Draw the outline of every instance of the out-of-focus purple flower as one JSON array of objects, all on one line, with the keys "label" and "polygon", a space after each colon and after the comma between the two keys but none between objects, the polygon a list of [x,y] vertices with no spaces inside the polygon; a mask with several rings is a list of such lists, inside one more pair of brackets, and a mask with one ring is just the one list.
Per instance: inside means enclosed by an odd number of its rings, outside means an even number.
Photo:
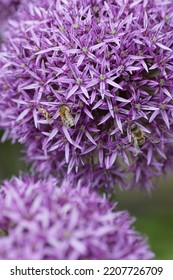
[{"label": "out-of-focus purple flower", "polygon": [[4,18],[5,18],[9,15],[14,11],[15,11],[15,10],[21,1],[22,0],[0,0],[0,21],[4,20]]},{"label": "out-of-focus purple flower", "polygon": [[[0,35],[2,36],[1,32],[2,33],[3,32],[4,24],[8,17],[14,13],[17,9],[18,6],[22,0],[0,0]],[[2,38],[1,39],[2,41]]]},{"label": "out-of-focus purple flower", "polygon": [[101,196],[94,192],[87,186],[83,186],[79,183],[75,187],[72,179],[65,180],[60,189],[57,185],[56,179],[52,178],[45,180],[37,180],[27,176],[18,178],[14,177],[10,180],[5,181],[0,188],[0,259],[151,259],[154,255],[150,250],[145,239],[138,234],[132,227],[133,220],[126,211],[112,211],[115,207],[106,200],[106,197]]},{"label": "out-of-focus purple flower", "polygon": [[[173,81],[173,5],[172,0],[118,1],[102,1],[98,0],[88,1],[70,0],[72,1],[52,1],[50,6],[45,6],[47,1],[32,1],[23,5],[15,16],[10,20],[6,34],[6,42],[1,53],[2,64],[0,74],[1,106],[1,127],[5,129],[3,140],[9,135],[13,141],[18,141],[25,144],[28,161],[34,161],[34,168],[45,174],[51,173],[55,175],[60,169],[67,168],[68,174],[73,170],[86,173],[90,164],[93,171],[100,169],[103,176],[99,178],[104,180],[104,172],[113,176],[116,171],[120,176],[118,182],[123,188],[122,177],[127,173],[133,175],[132,185],[141,184],[151,189],[152,185],[151,180],[153,176],[163,174],[165,167],[169,167],[173,156],[172,142],[173,120],[173,95],[172,91]],[[135,124],[139,132],[135,138],[132,130]],[[60,106],[64,106],[64,114],[59,114]],[[143,144],[138,138],[143,134]]]}]

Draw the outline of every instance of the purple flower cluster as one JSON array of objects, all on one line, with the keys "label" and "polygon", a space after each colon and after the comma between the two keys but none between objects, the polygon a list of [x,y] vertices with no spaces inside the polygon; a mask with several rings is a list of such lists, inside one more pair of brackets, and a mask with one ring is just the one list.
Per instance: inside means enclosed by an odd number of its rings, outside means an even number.
[{"label": "purple flower cluster", "polygon": [[0,259],[150,259],[154,256],[147,245],[146,240],[137,233],[131,225],[134,221],[126,211],[112,211],[115,207],[108,202],[105,198],[90,190],[87,186],[83,186],[79,183],[75,187],[72,179],[66,180],[62,184],[61,188],[57,187],[57,181],[53,177],[46,180],[37,180],[34,178],[24,176],[19,178],[14,177],[10,180],[6,180],[0,188]]},{"label": "purple flower cluster", "polygon": [[[81,172],[88,174],[87,170],[91,171],[89,177],[95,177],[95,170],[100,173],[100,181],[105,180],[105,173],[113,178],[116,172],[114,182],[123,187],[128,184],[123,182],[132,175],[132,185],[141,184],[148,188],[152,187],[152,178],[162,174],[168,169],[173,158],[172,140],[173,120],[173,38],[173,5],[172,0],[151,0],[139,1],[125,0],[113,1],[91,0],[83,1],[79,0],[63,1],[57,0],[48,5],[47,1],[31,1],[22,5],[9,24],[5,36],[6,42],[0,55],[3,64],[0,73],[0,88],[1,92],[0,109],[0,125],[5,131],[3,141],[9,136],[13,142],[17,140],[25,145],[27,160],[34,162],[33,167],[45,175],[56,174],[62,170]],[[132,133],[132,128],[135,124],[139,134]],[[60,106],[64,107],[64,113],[60,112]],[[140,146],[140,136],[144,140]]]}]

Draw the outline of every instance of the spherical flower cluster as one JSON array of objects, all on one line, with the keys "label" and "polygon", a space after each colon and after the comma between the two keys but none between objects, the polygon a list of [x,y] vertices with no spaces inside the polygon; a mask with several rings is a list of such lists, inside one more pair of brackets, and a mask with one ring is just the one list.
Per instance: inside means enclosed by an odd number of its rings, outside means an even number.
[{"label": "spherical flower cluster", "polygon": [[134,221],[126,211],[113,211],[113,206],[105,198],[90,190],[87,186],[83,186],[79,183],[75,188],[72,179],[63,181],[61,188],[57,187],[57,181],[53,177],[46,180],[37,180],[27,176],[18,178],[14,177],[10,180],[5,181],[0,188],[0,259],[150,259],[154,256],[147,245],[146,240],[137,233],[131,226]]},{"label": "spherical flower cluster", "polygon": [[152,187],[152,178],[166,171],[173,159],[172,135],[173,127],[173,50],[173,5],[172,0],[150,0],[140,1],[124,0],[114,1],[92,0],[82,1],[77,0],[63,1],[57,0],[48,5],[48,1],[33,1],[23,4],[10,22],[6,34],[6,41],[1,54],[0,89],[1,93],[0,106],[0,127],[6,130],[3,139],[10,136],[13,141],[18,141],[25,144],[27,159],[34,162],[34,167],[45,175],[51,173],[55,175],[65,168],[69,174],[73,170],[88,175],[88,170],[94,175],[95,170],[100,173],[100,181],[104,180],[106,174],[112,177],[116,174],[114,181],[123,187],[126,173],[126,178],[133,177],[132,184],[145,184],[146,188]]}]

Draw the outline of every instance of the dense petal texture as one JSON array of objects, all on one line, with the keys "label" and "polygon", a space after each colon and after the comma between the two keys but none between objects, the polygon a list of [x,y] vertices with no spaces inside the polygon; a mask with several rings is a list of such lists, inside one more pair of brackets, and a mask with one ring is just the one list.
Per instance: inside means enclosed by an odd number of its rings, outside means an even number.
[{"label": "dense petal texture", "polygon": [[170,168],[173,157],[172,141],[173,121],[173,23],[173,0],[156,0],[134,1],[130,0],[108,1],[94,0],[81,1],[77,0],[65,1],[55,1],[32,1],[22,5],[9,24],[5,35],[6,39],[1,54],[0,87],[1,92],[0,107],[0,125],[5,131],[3,141],[9,136],[13,142],[17,140],[25,145],[27,160],[34,161],[33,167],[45,175],[51,174],[55,175],[65,169],[69,174],[73,169],[87,175],[89,170],[92,179],[99,172],[101,181],[107,176],[114,179],[111,184],[117,183],[122,187],[127,187],[126,178],[132,178],[130,185],[134,186],[142,184],[147,189],[152,188],[152,178],[162,174]]},{"label": "dense petal texture", "polygon": [[0,187],[0,259],[151,259],[154,255],[150,250],[145,239],[138,234],[131,226],[134,221],[126,211],[113,211],[115,207],[108,202],[105,197],[99,195],[95,192],[91,191],[89,187],[79,184],[75,187],[72,179],[64,180],[60,189],[57,185],[56,179],[52,178],[45,180],[37,180],[26,176],[18,178],[14,177],[10,180],[4,182]]}]

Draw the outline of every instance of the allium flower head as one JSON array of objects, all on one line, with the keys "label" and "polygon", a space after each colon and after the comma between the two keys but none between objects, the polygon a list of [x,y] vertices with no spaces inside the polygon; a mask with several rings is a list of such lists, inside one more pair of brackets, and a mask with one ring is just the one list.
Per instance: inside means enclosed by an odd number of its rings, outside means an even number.
[{"label": "allium flower head", "polygon": [[150,259],[154,256],[147,245],[146,240],[137,233],[131,226],[134,221],[126,211],[113,211],[113,207],[105,198],[90,190],[87,186],[82,186],[79,184],[74,188],[73,181],[68,180],[64,181],[61,189],[56,186],[56,180],[52,178],[45,180],[37,180],[29,177],[17,178],[15,177],[5,182],[0,188],[0,259]]},{"label": "allium flower head", "polygon": [[84,172],[89,169],[96,170],[102,170],[102,181],[104,173],[112,175],[117,172],[116,182],[123,186],[124,176],[127,172],[133,175],[133,184],[144,184],[148,188],[152,187],[151,179],[155,176],[163,173],[169,167],[173,157],[172,141],[173,121],[173,94],[172,90],[173,82],[173,5],[172,0],[155,0],[135,1],[129,0],[110,1],[93,0],[81,1],[77,0],[65,1],[57,0],[48,5],[48,1],[35,1],[24,4],[10,21],[6,35],[6,39],[1,56],[2,64],[0,73],[1,105],[1,127],[6,129],[3,140],[9,135],[13,141],[18,141],[25,144],[27,157],[40,172],[56,174],[60,170],[66,167],[69,174],[72,170]]}]

